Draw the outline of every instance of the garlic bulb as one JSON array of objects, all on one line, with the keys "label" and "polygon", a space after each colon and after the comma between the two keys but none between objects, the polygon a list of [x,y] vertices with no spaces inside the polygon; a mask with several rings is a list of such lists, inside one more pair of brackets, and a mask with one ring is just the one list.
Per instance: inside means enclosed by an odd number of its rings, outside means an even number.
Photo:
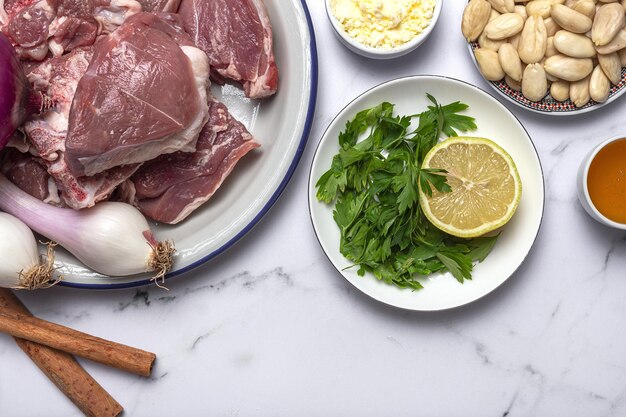
[{"label": "garlic bulb", "polygon": [[0,253],[3,258],[0,262],[0,287],[19,289],[34,289],[48,287],[55,283],[52,279],[54,257],[51,244],[48,248],[48,256],[44,262],[40,262],[37,243],[31,230],[20,220],[9,214],[0,212]]}]

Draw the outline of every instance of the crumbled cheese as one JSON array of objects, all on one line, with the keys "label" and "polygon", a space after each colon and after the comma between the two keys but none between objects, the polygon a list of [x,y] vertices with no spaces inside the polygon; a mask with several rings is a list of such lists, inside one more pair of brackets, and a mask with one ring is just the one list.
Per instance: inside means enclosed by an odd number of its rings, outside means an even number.
[{"label": "crumbled cheese", "polygon": [[433,16],[435,5],[435,0],[331,0],[331,9],[333,14],[347,33],[358,42],[374,48],[389,49],[400,46],[408,42],[424,31],[430,23]]}]

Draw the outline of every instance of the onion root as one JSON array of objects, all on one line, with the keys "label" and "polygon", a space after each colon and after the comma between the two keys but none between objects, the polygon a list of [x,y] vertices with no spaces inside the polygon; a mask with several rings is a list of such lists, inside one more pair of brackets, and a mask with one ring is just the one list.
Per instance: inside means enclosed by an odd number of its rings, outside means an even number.
[{"label": "onion root", "polygon": [[21,289],[32,290],[52,287],[62,280],[59,278],[53,279],[52,277],[55,270],[54,263],[54,247],[57,243],[47,242],[47,254],[42,256],[42,262],[26,271],[19,271],[19,285],[13,289]]},{"label": "onion root", "polygon": [[172,269],[173,263],[173,257],[176,250],[172,241],[170,240],[163,241],[150,244],[153,250],[152,258],[149,265],[151,270],[156,271],[156,275],[150,279],[154,281],[157,287],[167,290],[170,290],[163,285],[165,280],[165,275]]}]

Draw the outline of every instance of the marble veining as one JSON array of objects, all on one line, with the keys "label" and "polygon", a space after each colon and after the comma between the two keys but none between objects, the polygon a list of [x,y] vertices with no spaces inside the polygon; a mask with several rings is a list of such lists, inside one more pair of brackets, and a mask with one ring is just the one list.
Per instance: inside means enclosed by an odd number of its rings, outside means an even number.
[{"label": "marble veining", "polygon": [[[626,315],[626,234],[602,226],[590,219],[577,202],[575,180],[578,164],[591,149],[606,138],[626,132],[624,98],[592,114],[555,118],[530,113],[506,103],[528,130],[540,155],[546,183],[546,208],[540,235],[526,262],[507,283],[482,300],[456,310],[423,314],[390,308],[364,296],[337,273],[322,252],[311,228],[307,200],[308,172],[315,148],[329,122],[353,97],[386,80],[413,74],[441,74],[465,80],[490,91],[472,63],[458,29],[463,7],[458,2],[445,1],[441,18],[431,37],[413,54],[390,62],[374,62],[350,53],[335,38],[325,15],[323,2],[308,1],[316,31],[320,60],[319,100],[308,146],[289,185],[269,214],[243,239],[225,253],[189,274],[167,282],[168,291],[155,286],[119,291],[88,292],[62,288],[18,295],[35,315],[95,335],[156,352],[158,358],[151,378],[138,377],[83,360],[79,362],[126,408],[126,416],[385,416],[620,417],[626,415],[626,333],[622,331]],[[0,335],[0,417],[78,416],[82,415],[37,369],[7,335]]]}]

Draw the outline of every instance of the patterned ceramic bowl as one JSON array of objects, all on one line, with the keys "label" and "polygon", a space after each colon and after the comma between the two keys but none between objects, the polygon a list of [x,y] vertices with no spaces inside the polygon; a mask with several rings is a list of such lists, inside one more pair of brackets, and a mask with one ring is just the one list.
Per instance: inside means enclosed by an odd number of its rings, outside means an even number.
[{"label": "patterned ceramic bowl", "polygon": [[[570,99],[563,102],[559,102],[554,99],[548,94],[540,101],[535,102],[530,100],[523,96],[521,92],[514,90],[506,84],[504,80],[493,82],[488,81],[497,93],[509,101],[523,108],[537,113],[561,116],[579,114],[596,110],[614,101],[626,91],[626,67],[622,69],[622,79],[618,85],[612,85],[610,91],[607,101],[603,103],[599,103],[592,100],[578,109]],[[478,65],[473,52],[479,46],[477,42],[468,43],[468,48],[473,61],[478,70]]]}]

